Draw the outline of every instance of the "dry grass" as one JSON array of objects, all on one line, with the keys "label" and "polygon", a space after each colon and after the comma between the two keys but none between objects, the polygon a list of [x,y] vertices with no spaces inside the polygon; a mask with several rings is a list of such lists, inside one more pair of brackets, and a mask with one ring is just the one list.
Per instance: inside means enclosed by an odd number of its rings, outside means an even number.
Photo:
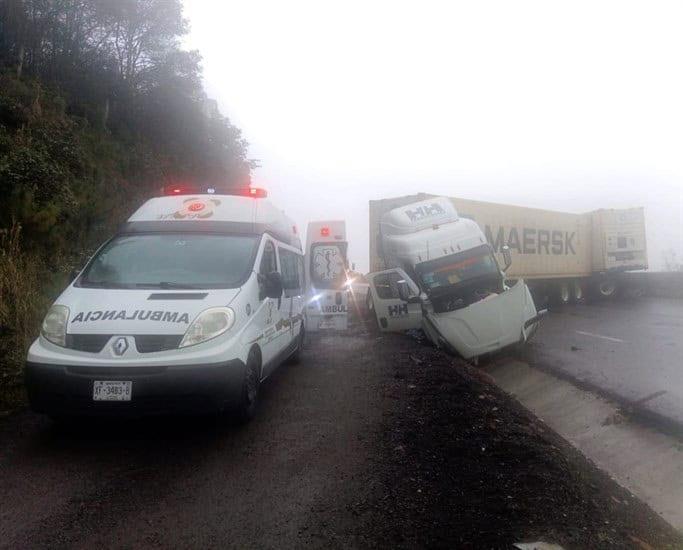
[{"label": "dry grass", "polygon": [[27,350],[33,339],[37,336],[42,318],[51,300],[44,282],[50,278],[39,255],[21,249],[21,227],[16,223],[10,229],[0,230],[0,411],[7,411],[17,406],[23,401],[22,376],[23,365]]}]

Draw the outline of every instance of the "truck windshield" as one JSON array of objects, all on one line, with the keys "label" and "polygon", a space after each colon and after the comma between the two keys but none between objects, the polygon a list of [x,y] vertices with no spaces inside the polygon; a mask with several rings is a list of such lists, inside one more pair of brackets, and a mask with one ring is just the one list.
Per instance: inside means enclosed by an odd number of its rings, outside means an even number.
[{"label": "truck windshield", "polygon": [[184,234],[159,233],[155,234],[124,235],[116,237],[101,249],[89,264],[77,284],[86,287],[111,288],[231,288],[239,285],[251,269],[258,236],[250,235]]},{"label": "truck windshield", "polygon": [[416,269],[425,288],[428,291],[441,287],[453,286],[466,281],[482,278],[500,277],[499,267],[488,245],[483,245],[476,248],[416,265]]}]

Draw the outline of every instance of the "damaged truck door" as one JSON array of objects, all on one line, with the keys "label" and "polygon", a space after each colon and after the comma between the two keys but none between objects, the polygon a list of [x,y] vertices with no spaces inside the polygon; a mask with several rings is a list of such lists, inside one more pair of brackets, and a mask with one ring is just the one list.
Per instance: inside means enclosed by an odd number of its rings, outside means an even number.
[{"label": "damaged truck door", "polygon": [[422,312],[418,288],[402,269],[395,268],[371,274],[368,279],[370,283],[369,292],[371,299],[370,303],[375,311],[377,324],[381,332],[398,332],[421,328],[422,320]]},{"label": "damaged truck door", "polygon": [[504,256],[506,265],[501,269],[480,227],[472,220],[459,217],[451,202],[444,198],[434,198],[390,210],[383,215],[380,223],[378,245],[388,270],[369,274],[371,307],[375,313],[381,331],[401,331],[421,326],[436,345],[469,359],[527,340],[536,328],[539,317],[529,290],[522,279],[511,286],[506,285],[504,272],[512,262],[508,252]]}]

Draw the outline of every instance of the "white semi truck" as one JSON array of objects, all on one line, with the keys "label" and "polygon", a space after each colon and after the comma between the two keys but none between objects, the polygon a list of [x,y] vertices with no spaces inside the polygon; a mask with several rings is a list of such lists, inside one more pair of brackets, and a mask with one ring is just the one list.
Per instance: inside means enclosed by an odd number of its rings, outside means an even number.
[{"label": "white semi truck", "polygon": [[[580,301],[592,293],[595,297],[613,298],[626,289],[628,279],[620,275],[625,271],[648,269],[643,208],[602,209],[582,214],[578,214],[455,198],[448,198],[461,217],[472,219],[481,227],[498,260],[502,262],[502,246],[509,246],[513,261],[507,278],[523,278],[531,289],[537,305]],[[434,197],[428,194],[421,194],[370,201],[370,270],[376,272],[386,266],[377,246],[381,219],[384,214],[392,209]]]},{"label": "white semi truck", "polygon": [[434,344],[470,360],[514,344],[526,342],[536,328],[539,316],[528,288],[521,278],[511,286],[506,285],[505,270],[511,266],[507,246],[503,251],[505,263],[501,269],[483,231],[476,222],[460,216],[449,199],[438,197],[407,204],[384,213],[378,225],[379,254],[386,269],[368,274],[368,309],[375,318],[380,331],[403,331],[421,327]]}]

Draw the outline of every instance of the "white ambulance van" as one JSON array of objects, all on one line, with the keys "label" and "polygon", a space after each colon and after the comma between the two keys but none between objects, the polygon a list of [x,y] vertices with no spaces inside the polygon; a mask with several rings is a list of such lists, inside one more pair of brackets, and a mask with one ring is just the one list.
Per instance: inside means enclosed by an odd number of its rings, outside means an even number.
[{"label": "white ambulance van", "polygon": [[345,221],[340,220],[310,222],[307,227],[306,242],[306,261],[307,305],[305,311],[307,329],[312,332],[325,329],[346,330],[348,325],[348,298],[347,273],[348,269]]},{"label": "white ambulance van", "polygon": [[56,417],[83,415],[133,415],[190,412],[230,411],[245,421],[254,415],[260,383],[282,362],[300,352],[304,336],[304,268],[301,244],[295,224],[267,200],[265,191],[253,188],[227,189],[175,187],[143,204],[108,242],[101,247],[49,310],[43,322],[40,336],[29,349],[25,374],[28,395],[33,410]]}]

